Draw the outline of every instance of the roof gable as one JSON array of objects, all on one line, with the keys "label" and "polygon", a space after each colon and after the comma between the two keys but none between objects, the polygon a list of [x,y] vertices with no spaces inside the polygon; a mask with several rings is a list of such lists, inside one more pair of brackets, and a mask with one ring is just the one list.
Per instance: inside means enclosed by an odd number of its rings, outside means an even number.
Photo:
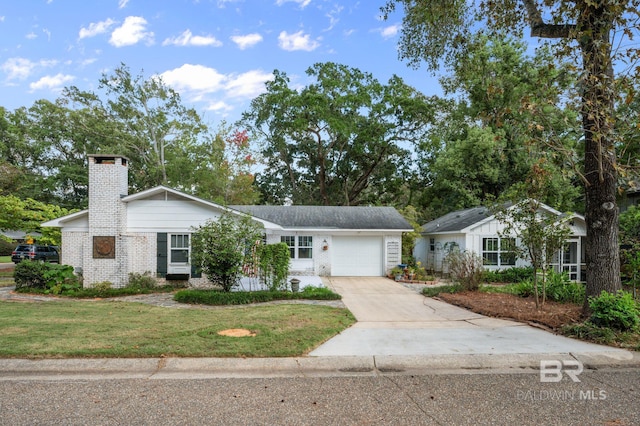
[{"label": "roof gable", "polygon": [[460,210],[449,213],[423,225],[421,233],[444,233],[461,232],[465,229],[493,216],[487,207],[475,207],[468,209]]},{"label": "roof gable", "polygon": [[[473,229],[485,223],[495,219],[495,216],[490,209],[483,207],[476,207],[468,209],[460,210],[449,213],[423,225],[421,229],[421,234],[448,233],[464,233]],[[564,216],[564,214],[543,203],[539,203],[539,209],[543,212],[560,217]],[[584,217],[578,214],[570,214],[571,217],[579,220],[584,221]],[[514,208],[515,205],[510,205],[506,208]]]}]

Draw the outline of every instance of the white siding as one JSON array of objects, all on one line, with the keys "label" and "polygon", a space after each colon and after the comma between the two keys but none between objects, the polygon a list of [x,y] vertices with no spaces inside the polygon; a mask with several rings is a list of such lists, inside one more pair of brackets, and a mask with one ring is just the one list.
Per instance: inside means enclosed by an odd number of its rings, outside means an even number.
[{"label": "white siding", "polygon": [[128,230],[136,232],[147,231],[160,232],[183,231],[187,231],[193,226],[203,225],[208,219],[217,219],[221,214],[194,201],[177,200],[137,200],[128,203]]}]

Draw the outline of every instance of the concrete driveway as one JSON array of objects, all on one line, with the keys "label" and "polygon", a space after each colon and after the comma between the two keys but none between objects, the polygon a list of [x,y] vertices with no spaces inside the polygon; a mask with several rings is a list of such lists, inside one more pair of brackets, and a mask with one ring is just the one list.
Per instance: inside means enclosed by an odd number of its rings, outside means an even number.
[{"label": "concrete driveway", "polygon": [[357,356],[463,354],[530,354],[553,353],[611,353],[625,358],[630,354],[626,351],[588,343],[560,336],[517,322],[491,318],[423,296],[403,285],[383,277],[330,277],[324,283],[334,291],[342,295],[342,301],[358,320],[356,324],[311,352],[309,356]]}]

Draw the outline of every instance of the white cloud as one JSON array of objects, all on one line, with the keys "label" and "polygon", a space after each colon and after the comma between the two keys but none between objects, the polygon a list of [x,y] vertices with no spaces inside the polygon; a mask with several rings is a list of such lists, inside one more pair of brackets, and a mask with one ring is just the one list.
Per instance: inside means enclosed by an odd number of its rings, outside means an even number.
[{"label": "white cloud", "polygon": [[389,38],[393,37],[397,34],[400,29],[399,25],[395,24],[381,29],[380,32],[383,38]]},{"label": "white cloud", "polygon": [[153,44],[154,33],[146,31],[147,22],[143,17],[135,16],[128,16],[124,21],[123,25],[115,29],[112,34],[109,43],[117,47],[122,47],[136,44],[141,41],[145,41],[149,44]]},{"label": "white cloud", "polygon": [[5,20],[5,16],[0,16],[0,22],[4,22]]},{"label": "white cloud", "polygon": [[260,70],[252,70],[231,78],[225,87],[225,89],[229,97],[252,99],[266,91],[265,84],[268,81],[273,79],[273,74],[264,72]]},{"label": "white cloud", "polygon": [[221,42],[212,36],[193,36],[191,31],[187,29],[179,36],[172,38],[168,38],[162,42],[163,46],[169,45],[184,46],[213,46],[217,47],[222,46],[222,42]]},{"label": "white cloud", "polygon": [[343,6],[335,6],[335,8],[325,15],[328,17],[329,21],[329,27],[323,31],[328,31],[332,30],[339,21],[339,17],[338,17],[344,8]]},{"label": "white cloud", "polygon": [[113,19],[107,19],[107,20],[99,22],[89,24],[88,28],[81,28],[79,32],[79,38],[81,39],[95,36],[104,33],[108,31],[110,27],[116,23]]},{"label": "white cloud", "polygon": [[228,104],[223,101],[214,101],[216,102],[211,102],[206,108],[207,111],[222,112],[228,112],[234,109],[233,106],[232,106]]},{"label": "white cloud", "polygon": [[221,89],[227,77],[214,69],[200,65],[185,64],[178,68],[164,72],[160,75],[165,83],[180,93],[187,92],[187,94],[199,96],[205,93],[213,92]]},{"label": "white cloud", "polygon": [[288,2],[292,2],[297,3],[300,7],[302,9],[309,5],[311,1],[312,0],[277,0],[276,3],[278,6],[282,6],[284,4]]},{"label": "white cloud", "polygon": [[33,32],[29,32],[31,33],[28,33],[25,37],[30,40],[37,38],[37,35]]},{"label": "white cloud", "polygon": [[39,90],[43,89],[47,89],[56,91],[62,89],[65,84],[74,80],[76,78],[71,75],[64,75],[60,73],[54,76],[46,76],[42,78],[36,82],[30,84],[31,91]]},{"label": "white cloud", "polygon": [[30,75],[36,64],[29,60],[25,58],[10,58],[2,64],[1,68],[7,75],[7,80],[24,80]]},{"label": "white cloud", "polygon": [[263,38],[260,34],[256,33],[242,35],[234,36],[230,37],[233,42],[242,50],[251,47],[255,45],[263,40]]},{"label": "white cloud", "polygon": [[281,32],[278,38],[279,42],[279,46],[284,50],[290,51],[303,50],[308,51],[312,51],[319,47],[320,43],[314,40],[310,40],[310,35],[306,34],[305,35],[302,30],[298,32],[293,34],[289,34],[285,31]]},{"label": "white cloud", "polygon": [[23,80],[30,76],[37,67],[44,68],[52,67],[58,64],[58,60],[41,60],[38,62],[34,62],[28,59],[16,57],[7,59],[2,65],[0,69],[7,74],[7,80]]},{"label": "white cloud", "polygon": [[125,8],[127,5],[129,1],[130,0],[119,0],[118,8],[121,9]]}]

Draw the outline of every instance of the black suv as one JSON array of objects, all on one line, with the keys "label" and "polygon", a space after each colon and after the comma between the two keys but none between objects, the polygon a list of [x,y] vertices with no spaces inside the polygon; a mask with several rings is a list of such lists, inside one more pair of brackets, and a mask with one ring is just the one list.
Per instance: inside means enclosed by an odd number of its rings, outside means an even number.
[{"label": "black suv", "polygon": [[54,263],[59,263],[59,255],[57,247],[45,245],[25,244],[19,244],[12,253],[11,260],[16,264],[23,260],[37,260]]}]

